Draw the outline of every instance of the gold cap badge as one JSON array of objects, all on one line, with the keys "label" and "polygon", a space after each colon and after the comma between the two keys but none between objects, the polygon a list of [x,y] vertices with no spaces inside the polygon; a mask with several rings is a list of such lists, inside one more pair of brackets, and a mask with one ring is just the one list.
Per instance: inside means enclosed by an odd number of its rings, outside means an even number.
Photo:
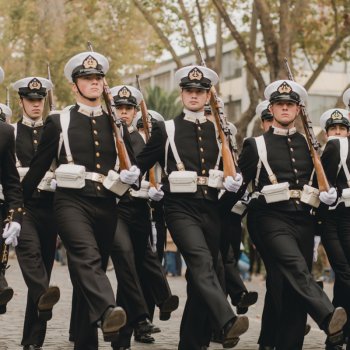
[{"label": "gold cap badge", "polygon": [[337,110],[336,110],[331,114],[331,118],[334,120],[342,119],[343,118],[343,114]]},{"label": "gold cap badge", "polygon": [[189,80],[196,80],[200,81],[203,77],[203,73],[196,67],[194,68],[190,71],[189,70],[188,76]]},{"label": "gold cap badge", "polygon": [[131,95],[131,91],[125,86],[124,86],[119,90],[118,95],[121,98],[129,98]]},{"label": "gold cap badge", "polygon": [[93,68],[97,68],[98,64],[98,62],[93,56],[89,55],[83,62],[83,64],[82,64],[85,69]]},{"label": "gold cap badge", "polygon": [[277,91],[281,94],[290,94],[292,92],[292,88],[291,87],[288,83],[284,81],[278,88]]},{"label": "gold cap badge", "polygon": [[31,80],[28,84],[28,88],[31,90],[40,90],[42,86],[41,82],[37,79],[35,78]]}]

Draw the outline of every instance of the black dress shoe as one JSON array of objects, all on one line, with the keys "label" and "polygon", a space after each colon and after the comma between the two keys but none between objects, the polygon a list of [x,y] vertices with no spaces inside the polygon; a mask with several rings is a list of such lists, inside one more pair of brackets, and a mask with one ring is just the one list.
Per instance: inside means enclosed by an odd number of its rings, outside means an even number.
[{"label": "black dress shoe", "polygon": [[38,345],[24,345],[23,348],[23,350],[42,350],[42,347]]},{"label": "black dress shoe", "polygon": [[155,338],[153,337],[149,334],[140,334],[135,332],[134,337],[135,341],[138,342],[147,344],[151,344],[155,342]]},{"label": "black dress shoe", "polygon": [[5,305],[12,299],[14,292],[12,288],[7,286],[0,290],[0,305]]},{"label": "black dress shoe", "polygon": [[109,307],[105,312],[99,325],[103,333],[104,340],[107,342],[113,341],[118,334],[119,329],[126,324],[126,314],[124,310],[120,307]]},{"label": "black dress shoe", "polygon": [[38,316],[41,321],[49,321],[52,317],[52,309],[55,304],[59,301],[60,297],[60,291],[58,287],[56,286],[50,286],[47,290],[47,291],[43,293],[39,299],[37,307],[38,311]]},{"label": "black dress shoe", "polygon": [[337,307],[332,314],[328,322],[328,324],[326,329],[326,333],[329,335],[337,334],[337,333],[341,332],[343,328],[347,321],[347,315],[345,309],[341,307]]},{"label": "black dress shoe", "polygon": [[252,292],[245,292],[241,293],[239,300],[235,303],[237,310],[237,314],[244,314],[248,311],[248,307],[256,303],[258,298],[258,293],[254,291],[250,291]]},{"label": "black dress shoe", "polygon": [[249,321],[247,317],[245,316],[236,316],[226,324],[223,328],[222,333],[223,333],[222,340],[223,348],[224,344],[228,344],[227,346],[231,344],[231,343],[235,343],[234,346],[237,345],[237,344],[239,340],[239,336],[247,331],[249,327]]},{"label": "black dress shoe", "polygon": [[166,321],[170,319],[171,312],[175,311],[178,308],[179,304],[179,297],[175,295],[172,295],[162,303],[159,307],[160,311],[159,315],[159,319],[163,321]]},{"label": "black dress shoe", "polygon": [[136,333],[140,335],[147,334],[152,334],[161,332],[160,328],[156,326],[147,318],[143,320],[136,323],[134,327],[135,334]]}]

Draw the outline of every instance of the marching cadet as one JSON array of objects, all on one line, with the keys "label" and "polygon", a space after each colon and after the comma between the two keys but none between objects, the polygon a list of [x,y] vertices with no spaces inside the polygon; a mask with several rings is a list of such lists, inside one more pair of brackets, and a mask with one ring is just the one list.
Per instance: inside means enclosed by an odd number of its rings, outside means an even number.
[{"label": "marching cadet", "polygon": [[[54,260],[57,235],[53,212],[53,190],[50,185],[53,173],[49,171],[45,176],[38,189],[36,189],[32,197],[26,199],[25,204],[26,215],[23,220],[19,244],[16,249],[17,256],[23,276],[28,288],[27,302],[22,341],[23,349],[28,350],[41,349],[45,338],[47,321],[52,318],[52,308],[59,301],[60,293],[58,286],[49,286],[50,278]],[[29,169],[30,163],[37,149],[43,129],[43,113],[47,91],[52,88],[52,84],[49,80],[39,77],[28,77],[17,81],[12,85],[19,95],[19,104],[24,112],[17,124],[12,124],[15,130],[17,170],[22,178]]]},{"label": "marching cadet", "polygon": [[[318,196],[309,184],[313,174],[313,165],[306,139],[297,132],[294,125],[302,104],[306,102],[307,93],[301,85],[289,80],[281,80],[271,83],[265,90],[265,98],[270,100],[270,111],[274,118],[272,128],[260,137],[246,139],[239,160],[239,164],[244,180],[243,188],[253,181],[254,197],[250,202],[249,209],[254,212],[255,225],[259,228],[260,242],[264,250],[269,252],[271,261],[283,276],[282,302],[275,349],[302,349],[307,313],[315,320],[331,342],[340,341],[342,330],[347,318],[344,308],[334,308],[327,296],[313,279],[310,273],[313,255],[314,235],[314,221],[310,213],[311,205],[317,206]],[[324,203],[333,203],[337,197],[335,191],[332,187],[328,192],[321,192],[319,198]],[[308,190],[316,196],[306,196]],[[269,264],[267,264],[267,275],[269,275]]]},{"label": "marching cadet", "polygon": [[[54,201],[54,210],[58,231],[67,251],[68,265],[72,283],[77,293],[78,304],[77,309],[80,321],[76,326],[74,350],[97,349],[97,326],[101,328],[105,341],[111,341],[126,322],[126,316],[123,309],[115,306],[115,300],[112,287],[106,275],[106,269],[116,226],[116,194],[104,187],[107,173],[115,168],[117,160],[117,153],[110,119],[101,107],[101,97],[104,86],[103,78],[108,70],[109,64],[106,57],[96,52],[83,52],[72,57],[65,66],[64,73],[70,83],[76,99],[76,105],[70,110],[51,115],[47,118],[37,151],[32,161],[30,169],[23,181],[24,195],[26,199],[30,198],[54,159],[58,167],[55,171],[57,185]],[[124,183],[135,184],[139,179],[139,170],[134,166],[126,173],[121,171],[119,179]],[[123,133],[128,154],[133,155],[126,127]],[[60,134],[63,141],[60,145]]]},{"label": "marching cadet", "polygon": [[268,100],[264,100],[257,105],[256,110],[256,115],[260,117],[261,121],[261,129],[265,132],[267,132],[272,125],[273,121],[273,117],[269,109],[270,102]]},{"label": "marching cadet", "polygon": [[[156,254],[152,252],[150,245],[150,238],[152,234],[148,189],[148,182],[142,181],[140,190],[127,192],[118,203],[118,222],[111,255],[114,264],[118,283],[117,304],[125,308],[129,323],[121,329],[118,339],[112,343],[113,349],[118,350],[130,349],[130,341],[133,330],[135,330],[135,340],[151,343],[155,340],[150,334],[160,332],[159,328],[154,326],[150,320],[153,315],[153,309],[151,314],[144,293],[148,292],[159,306],[161,315],[165,312],[169,314],[178,307],[178,297],[172,295],[162,266]],[[111,89],[118,116],[127,125],[133,149],[135,155],[139,154],[145,146],[145,141],[133,123],[137,113],[137,108],[143,98],[139,90],[131,86],[120,85]]]},{"label": "marching cadet", "polygon": [[[0,236],[0,314],[6,313],[7,304],[12,298],[14,292],[12,288],[8,286],[5,276],[6,267],[8,255],[8,245],[16,246],[18,242],[18,238],[20,234],[23,209],[23,203],[19,176],[16,168],[15,151],[15,143],[13,129],[10,125],[6,124],[6,118],[10,118],[12,114],[11,108],[3,104],[0,104],[0,114],[1,118],[0,127],[0,184],[2,187],[2,193],[3,197],[1,201],[0,226],[2,231],[5,217],[8,221],[3,232]],[[4,79],[4,71],[0,66],[0,84]]]},{"label": "marching cadet", "polygon": [[[335,205],[331,206],[323,219],[323,228],[321,231],[322,242],[335,275],[335,280],[333,290],[333,303],[334,307],[343,306],[349,316],[350,312],[350,304],[349,300],[350,286],[350,207],[350,177],[349,168],[350,164],[349,145],[349,138],[348,140],[350,126],[348,110],[342,109],[331,109],[324,112],[320,119],[320,125],[327,134],[328,140],[321,159],[328,179],[331,185],[336,188],[338,195],[338,200]],[[349,339],[350,333],[349,320],[344,328],[344,336]],[[328,343],[325,349],[343,349],[340,344],[337,348]],[[347,349],[350,349],[350,342],[348,339],[347,344]]]},{"label": "marching cadet", "polygon": [[[137,158],[140,168],[143,174],[158,161],[169,176],[164,179],[163,191],[166,223],[174,241],[185,260],[187,266],[188,296],[181,324],[179,350],[198,350],[207,349],[211,334],[211,320],[217,328],[221,330],[223,341],[236,339],[248,329],[248,318],[244,316],[236,316],[228,302],[219,282],[215,269],[219,252],[220,238],[220,221],[217,203],[218,189],[208,186],[209,169],[214,169],[220,154],[213,123],[207,120],[204,114],[204,105],[210,99],[210,87],[218,82],[218,76],[213,70],[199,66],[188,66],[177,71],[174,76],[181,89],[181,96],[184,107],[183,112],[173,120],[162,123],[158,123],[153,126],[151,139]],[[242,181],[238,174],[235,179],[227,177],[223,183],[228,191],[237,191]]]}]

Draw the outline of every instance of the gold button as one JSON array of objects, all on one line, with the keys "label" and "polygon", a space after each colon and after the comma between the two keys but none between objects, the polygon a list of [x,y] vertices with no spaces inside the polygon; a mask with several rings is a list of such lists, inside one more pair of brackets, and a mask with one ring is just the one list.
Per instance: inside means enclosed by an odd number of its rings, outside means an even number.
[{"label": "gold button", "polygon": [[97,141],[95,141],[95,145],[98,146],[99,146],[99,142]]},{"label": "gold button", "polygon": [[296,169],[294,169],[294,172],[297,173],[299,171]]},{"label": "gold button", "polygon": [[17,212],[18,210],[18,212],[22,212],[22,208],[18,208]]},{"label": "gold button", "polygon": [[207,194],[207,190],[204,190],[204,193]]},{"label": "gold button", "polygon": [[203,152],[204,152],[204,150],[201,146],[200,151]]},{"label": "gold button", "polygon": [[198,130],[201,131],[201,127],[199,126],[198,125]]},{"label": "gold button", "polygon": [[36,140],[34,140],[34,144],[37,144],[39,142]]},{"label": "gold button", "polygon": [[296,199],[296,204],[300,204],[301,203],[297,200]]},{"label": "gold button", "polygon": [[96,136],[98,133],[95,129],[93,132]]},{"label": "gold button", "polygon": [[198,141],[202,141],[202,137],[197,138],[200,140]]},{"label": "gold button", "polygon": [[101,188],[98,184],[97,186],[97,190],[99,190],[100,192]]},{"label": "gold button", "polygon": [[96,157],[100,157],[100,152],[96,152]]},{"label": "gold button", "polygon": [[100,164],[96,164],[96,168],[100,169],[101,167],[101,165]]},{"label": "gold button", "polygon": [[37,134],[37,130],[34,130],[33,133],[36,134]]},{"label": "gold button", "polygon": [[288,142],[291,142],[291,140],[292,139],[288,138]]},{"label": "gold button", "polygon": [[296,180],[296,183],[299,184],[299,180]]},{"label": "gold button", "polygon": [[296,161],[295,158],[292,158],[292,162],[295,162]]},{"label": "gold button", "polygon": [[95,124],[96,124],[96,120],[92,119],[92,123]]},{"label": "gold button", "polygon": [[206,170],[202,170],[202,174],[205,174],[206,172]]},{"label": "gold button", "polygon": [[290,148],[290,151],[293,152],[295,150],[292,148]]},{"label": "gold button", "polygon": [[205,161],[205,159],[203,158],[201,160],[203,164]]}]

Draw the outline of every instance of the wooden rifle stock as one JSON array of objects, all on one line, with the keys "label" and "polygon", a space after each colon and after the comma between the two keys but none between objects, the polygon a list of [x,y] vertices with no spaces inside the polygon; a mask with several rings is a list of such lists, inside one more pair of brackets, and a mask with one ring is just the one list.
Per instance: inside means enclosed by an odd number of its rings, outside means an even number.
[{"label": "wooden rifle stock", "polygon": [[[149,120],[149,115],[146,103],[144,99],[145,98],[143,98],[140,104],[141,115],[143,124],[143,128],[145,133],[146,143],[147,143],[150,137]],[[157,186],[154,167],[152,167],[149,171],[149,178],[150,186],[153,187],[157,188]],[[141,87],[138,74],[137,76],[136,74],[136,79],[139,91],[142,93],[141,91]]]},{"label": "wooden rifle stock", "polygon": [[[223,165],[224,179],[228,176],[236,177],[236,168],[233,156],[227,136],[224,131],[225,127],[223,124],[227,122],[221,119],[220,112],[218,97],[216,90],[213,85],[210,90],[211,94],[210,99],[210,104],[212,112],[214,115],[216,125],[219,135],[222,147],[222,155]],[[199,54],[201,58],[201,64],[206,68],[206,64],[199,47],[197,47]]]},{"label": "wooden rifle stock", "polygon": [[[50,111],[52,111],[56,110],[55,102],[54,101],[54,97],[53,88],[48,91],[48,97],[49,107]],[[49,62],[48,64],[47,62],[48,79],[51,83],[52,82],[50,68]]]},{"label": "wooden rifle stock", "polygon": [[[320,149],[320,146],[313,131],[311,120],[308,116],[305,106],[301,105],[301,118],[306,138],[310,151],[315,170],[316,175],[319,189],[319,192],[328,191],[330,187],[328,181],[326,174],[325,174],[318,150]],[[284,61],[289,80],[295,81],[293,75],[289,66],[287,58],[284,58]]]},{"label": "wooden rifle stock", "polygon": [[[103,96],[107,110],[107,112],[115,137],[115,142],[117,153],[119,160],[119,166],[120,170],[130,169],[131,165],[131,162],[121,133],[122,123],[117,116],[117,112],[114,103],[113,97],[105,77],[103,79]],[[93,52],[91,41],[87,43],[89,49]]]},{"label": "wooden rifle stock", "polygon": [[[8,246],[5,242],[5,239],[3,239],[0,252],[0,273],[3,273],[4,276],[7,268],[9,253],[9,244]],[[12,220],[14,210],[10,210],[8,215],[5,221],[4,222],[4,228],[8,222],[9,224],[13,221]]]}]

